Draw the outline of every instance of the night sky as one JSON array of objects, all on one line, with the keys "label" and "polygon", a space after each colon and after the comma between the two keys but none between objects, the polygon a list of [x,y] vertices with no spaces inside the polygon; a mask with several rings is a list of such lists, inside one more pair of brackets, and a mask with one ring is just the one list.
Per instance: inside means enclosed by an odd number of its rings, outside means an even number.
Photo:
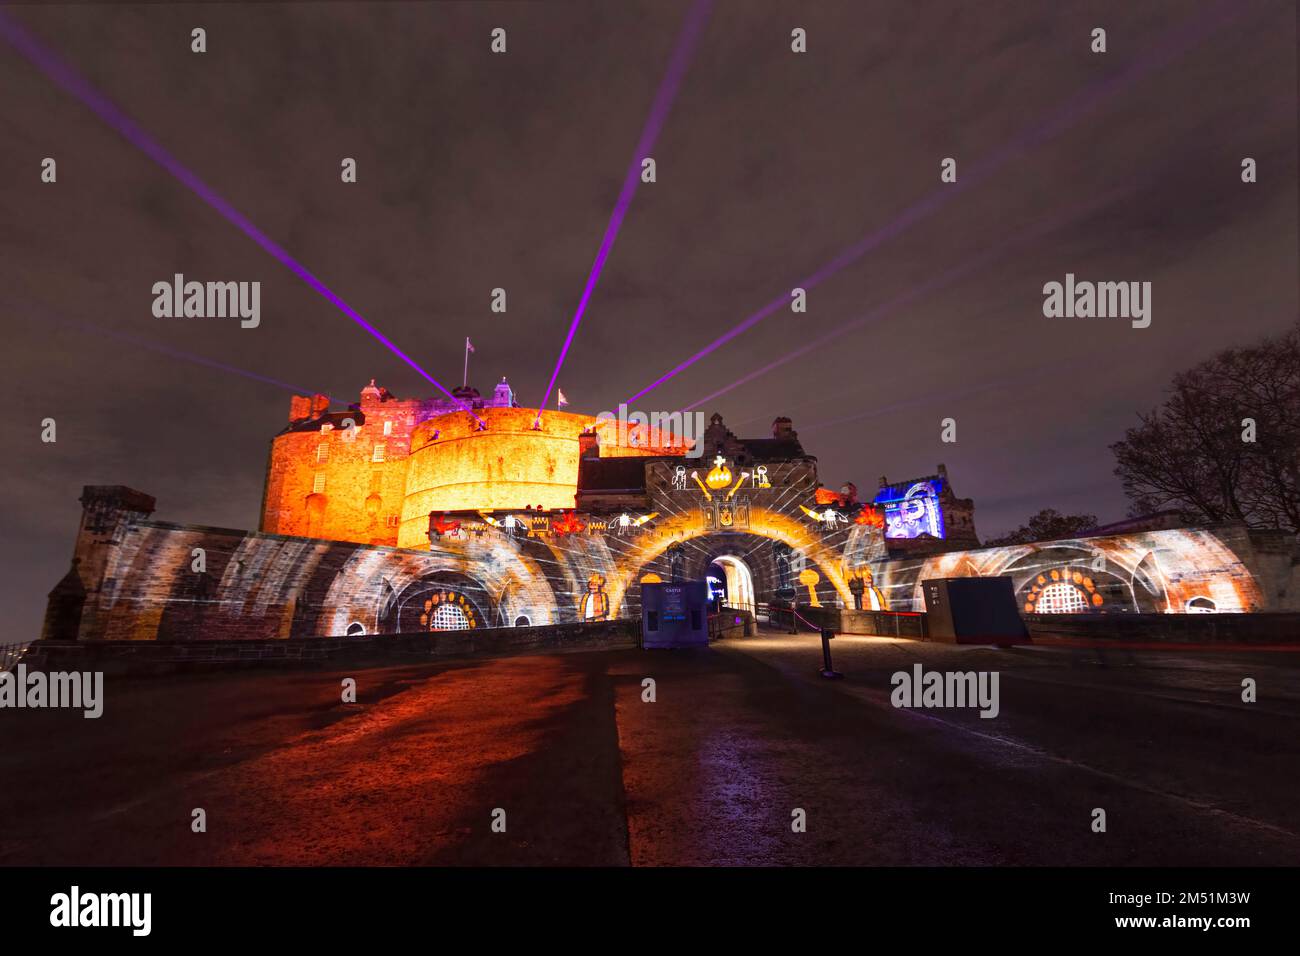
[{"label": "night sky", "polygon": [[[1044,506],[1118,520],[1127,510],[1107,447],[1158,401],[1172,373],[1223,348],[1283,331],[1297,316],[1296,5],[1292,2],[763,3],[746,0],[715,5],[653,150],[659,181],[639,186],[558,381],[575,411],[595,414],[624,400],[875,232],[883,239],[810,291],[806,316],[781,308],[635,404],[644,411],[679,409],[865,315],[845,333],[705,404],[743,436],[766,435],[775,415],[789,415],[828,486],[923,476],[945,461],[957,494],[974,498],[980,535],[1004,533]],[[526,406],[540,402],[690,4],[568,3],[11,6],[1,10],[61,57],[215,190],[445,385],[459,385],[464,336],[474,339],[469,378],[484,391],[505,374]],[[68,568],[83,484],[126,484],[156,496],[160,520],[255,529],[269,439],[286,421],[291,390],[178,358],[177,351],[351,402],[372,376],[401,397],[435,393],[425,381],[6,43],[0,42],[0,307],[4,331],[3,595],[15,640],[36,635],[47,592]],[[154,318],[152,285],[180,271],[189,279],[262,281],[261,327],[242,330],[235,319]],[[1153,321],[1044,318],[1042,286],[1070,272],[1082,279],[1153,282]],[[958,186],[939,183],[940,160],[958,159]],[[1259,183],[1240,182],[1243,156],[1258,160]],[[1092,54],[1090,30],[1107,28],[1108,53]],[[507,29],[508,53],[491,54],[489,32]],[[339,181],[344,156],[358,160],[358,183]],[[508,313],[489,311],[492,288],[507,289]],[[208,53],[190,52],[193,27],[207,29]],[[942,418],[957,419],[957,443],[940,443]],[[808,53],[791,53],[792,28],[807,29]],[[39,180],[45,156],[58,160],[56,185]],[[41,443],[40,421],[55,418],[58,442]]]}]

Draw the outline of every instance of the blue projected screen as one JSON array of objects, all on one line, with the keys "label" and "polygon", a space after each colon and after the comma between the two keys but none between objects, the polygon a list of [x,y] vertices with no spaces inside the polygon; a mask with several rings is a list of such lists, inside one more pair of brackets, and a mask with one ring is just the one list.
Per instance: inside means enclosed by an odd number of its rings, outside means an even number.
[{"label": "blue projected screen", "polygon": [[881,489],[873,502],[883,507],[884,517],[884,537],[888,539],[913,539],[925,535],[938,538],[945,538],[942,510],[938,499],[943,483],[939,480],[930,480],[915,483],[909,486],[889,486]]}]

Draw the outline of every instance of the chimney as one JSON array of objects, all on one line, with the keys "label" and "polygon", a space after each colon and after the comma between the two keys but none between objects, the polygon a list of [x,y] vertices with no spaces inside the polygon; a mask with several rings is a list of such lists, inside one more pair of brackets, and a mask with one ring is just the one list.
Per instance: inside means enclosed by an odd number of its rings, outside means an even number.
[{"label": "chimney", "polygon": [[311,399],[306,396],[298,396],[296,395],[291,398],[289,416],[289,422],[293,423],[305,420],[311,416]]},{"label": "chimney", "polygon": [[778,439],[790,440],[795,438],[797,434],[793,431],[791,418],[786,417],[777,417],[772,424],[772,430],[773,438]]},{"label": "chimney", "polygon": [[579,437],[580,459],[591,459],[599,457],[599,439],[597,434],[593,428],[580,433]]},{"label": "chimney", "polygon": [[310,417],[314,419],[322,416],[329,411],[330,400],[328,396],[317,393],[311,397],[311,408]]}]

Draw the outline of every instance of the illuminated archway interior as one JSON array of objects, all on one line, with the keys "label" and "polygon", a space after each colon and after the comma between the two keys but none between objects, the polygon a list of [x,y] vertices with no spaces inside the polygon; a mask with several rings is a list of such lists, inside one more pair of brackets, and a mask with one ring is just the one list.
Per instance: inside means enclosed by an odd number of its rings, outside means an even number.
[{"label": "illuminated archway interior", "polygon": [[755,606],[755,591],[752,572],[743,560],[733,555],[723,555],[714,560],[713,565],[722,569],[725,589],[725,603],[729,606],[752,610]]}]

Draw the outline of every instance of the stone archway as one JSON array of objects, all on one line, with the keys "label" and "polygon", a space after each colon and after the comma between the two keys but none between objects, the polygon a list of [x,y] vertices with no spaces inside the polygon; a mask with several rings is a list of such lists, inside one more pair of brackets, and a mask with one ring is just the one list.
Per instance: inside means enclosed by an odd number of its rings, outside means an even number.
[{"label": "stone archway", "polygon": [[722,580],[725,591],[725,604],[729,607],[755,611],[757,600],[753,574],[749,566],[741,557],[731,554],[716,556],[709,567],[721,569]]},{"label": "stone archway", "polygon": [[[756,606],[791,600],[822,606],[851,605],[851,594],[839,568],[840,556],[821,545],[818,539],[792,523],[790,528],[765,526],[760,530],[694,531],[665,540],[653,540],[619,555],[618,599],[626,601],[629,608],[640,609],[640,582],[647,580],[698,580],[706,577],[718,556],[737,558],[746,567]],[[671,531],[673,526],[666,524],[660,530]],[[726,567],[717,566],[725,578]]]},{"label": "stone archway", "polygon": [[394,628],[397,633],[413,633],[431,631],[471,630],[490,626],[493,620],[491,602],[486,590],[481,584],[468,576],[455,572],[439,571],[413,582],[403,589],[396,602]]}]

